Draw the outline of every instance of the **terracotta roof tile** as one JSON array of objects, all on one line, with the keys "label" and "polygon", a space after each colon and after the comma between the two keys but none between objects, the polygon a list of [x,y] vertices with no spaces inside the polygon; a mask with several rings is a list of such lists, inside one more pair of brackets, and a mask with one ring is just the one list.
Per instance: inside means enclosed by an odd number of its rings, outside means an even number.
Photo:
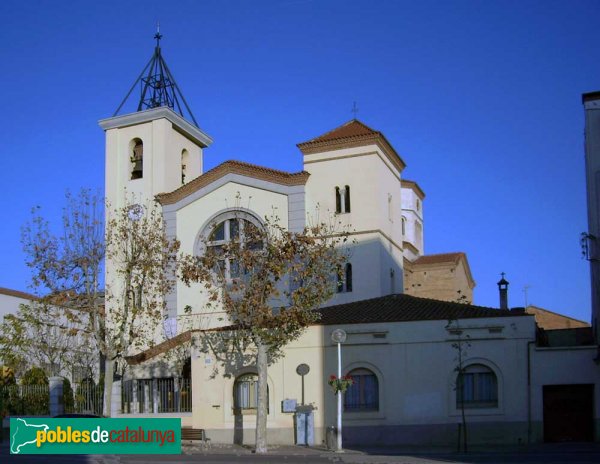
[{"label": "terracotta roof tile", "polygon": [[[411,322],[416,321],[439,320],[528,316],[522,311],[512,311],[416,297],[405,294],[397,294],[344,304],[331,306],[319,309],[320,319],[312,325],[359,324],[389,322]],[[191,330],[180,334],[173,338],[136,355],[126,358],[129,364],[139,364],[163,353],[189,340],[191,336]],[[194,330],[200,332],[206,332],[236,330],[236,326],[227,326],[204,330]]]},{"label": "terracotta roof tile", "polygon": [[230,160],[224,162],[177,189],[169,193],[161,193],[156,196],[157,200],[163,205],[172,204],[184,198],[205,186],[230,173],[243,175],[283,185],[305,185],[310,175],[308,172],[304,171],[293,173],[286,172],[235,160]]},{"label": "terracotta roof tile", "polygon": [[191,331],[186,331],[174,337],[135,355],[126,357],[127,363],[131,365],[137,365],[166,352],[190,340],[191,340]]},{"label": "terracotta roof tile", "polygon": [[497,317],[506,317],[521,316],[525,313],[506,310],[416,297],[405,294],[396,294],[367,300],[327,307],[320,309],[321,319],[317,324],[322,325],[371,323],[461,319]]},{"label": "terracotta roof tile", "polygon": [[406,165],[402,159],[381,132],[372,129],[356,119],[354,119],[326,133],[302,143],[296,144],[304,155],[345,148],[361,146],[368,144],[375,144],[379,145],[388,158],[397,168],[400,172],[404,169]]},{"label": "terracotta roof tile", "polygon": [[372,129],[356,119],[354,119],[322,135],[301,144],[300,145],[311,143],[349,138],[359,136],[381,135],[381,133]]}]

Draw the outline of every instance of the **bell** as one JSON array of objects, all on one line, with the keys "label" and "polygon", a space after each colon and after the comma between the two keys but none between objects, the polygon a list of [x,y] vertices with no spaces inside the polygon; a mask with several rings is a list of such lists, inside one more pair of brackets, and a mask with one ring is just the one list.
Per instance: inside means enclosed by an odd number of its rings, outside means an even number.
[{"label": "bell", "polygon": [[131,178],[132,180],[139,179],[143,177],[143,161],[141,160],[137,160],[134,162],[134,166],[131,174]]}]

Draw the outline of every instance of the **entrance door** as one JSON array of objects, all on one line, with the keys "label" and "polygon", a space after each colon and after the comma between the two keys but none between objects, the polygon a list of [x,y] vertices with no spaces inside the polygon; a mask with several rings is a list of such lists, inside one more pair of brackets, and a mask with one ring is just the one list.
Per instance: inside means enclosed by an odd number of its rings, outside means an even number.
[{"label": "entrance door", "polygon": [[585,385],[551,385],[543,386],[543,404],[544,442],[560,442],[593,441],[594,429],[593,419],[594,397],[594,384]]}]

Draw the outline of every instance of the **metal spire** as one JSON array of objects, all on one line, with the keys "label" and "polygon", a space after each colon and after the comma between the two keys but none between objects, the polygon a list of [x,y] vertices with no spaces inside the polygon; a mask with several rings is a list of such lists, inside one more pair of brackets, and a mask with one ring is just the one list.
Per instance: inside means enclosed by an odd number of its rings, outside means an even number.
[{"label": "metal spire", "polygon": [[115,112],[113,117],[117,115],[129,98],[134,89],[139,82],[140,86],[140,97],[136,111],[141,111],[158,107],[165,106],[177,112],[185,118],[181,102],[187,113],[195,125],[198,126],[197,122],[167,65],[162,56],[160,45],[160,41],[163,37],[160,31],[160,24],[157,22],[157,31],[154,37],[156,44],[153,55],[140,74],[134,83],[124,99]]}]

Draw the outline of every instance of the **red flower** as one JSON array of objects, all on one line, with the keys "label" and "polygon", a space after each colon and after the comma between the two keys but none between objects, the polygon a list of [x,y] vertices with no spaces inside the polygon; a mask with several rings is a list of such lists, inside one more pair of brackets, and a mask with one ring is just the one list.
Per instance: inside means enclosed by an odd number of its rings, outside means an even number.
[{"label": "red flower", "polygon": [[330,380],[336,380],[336,375],[333,374],[330,376]]}]

